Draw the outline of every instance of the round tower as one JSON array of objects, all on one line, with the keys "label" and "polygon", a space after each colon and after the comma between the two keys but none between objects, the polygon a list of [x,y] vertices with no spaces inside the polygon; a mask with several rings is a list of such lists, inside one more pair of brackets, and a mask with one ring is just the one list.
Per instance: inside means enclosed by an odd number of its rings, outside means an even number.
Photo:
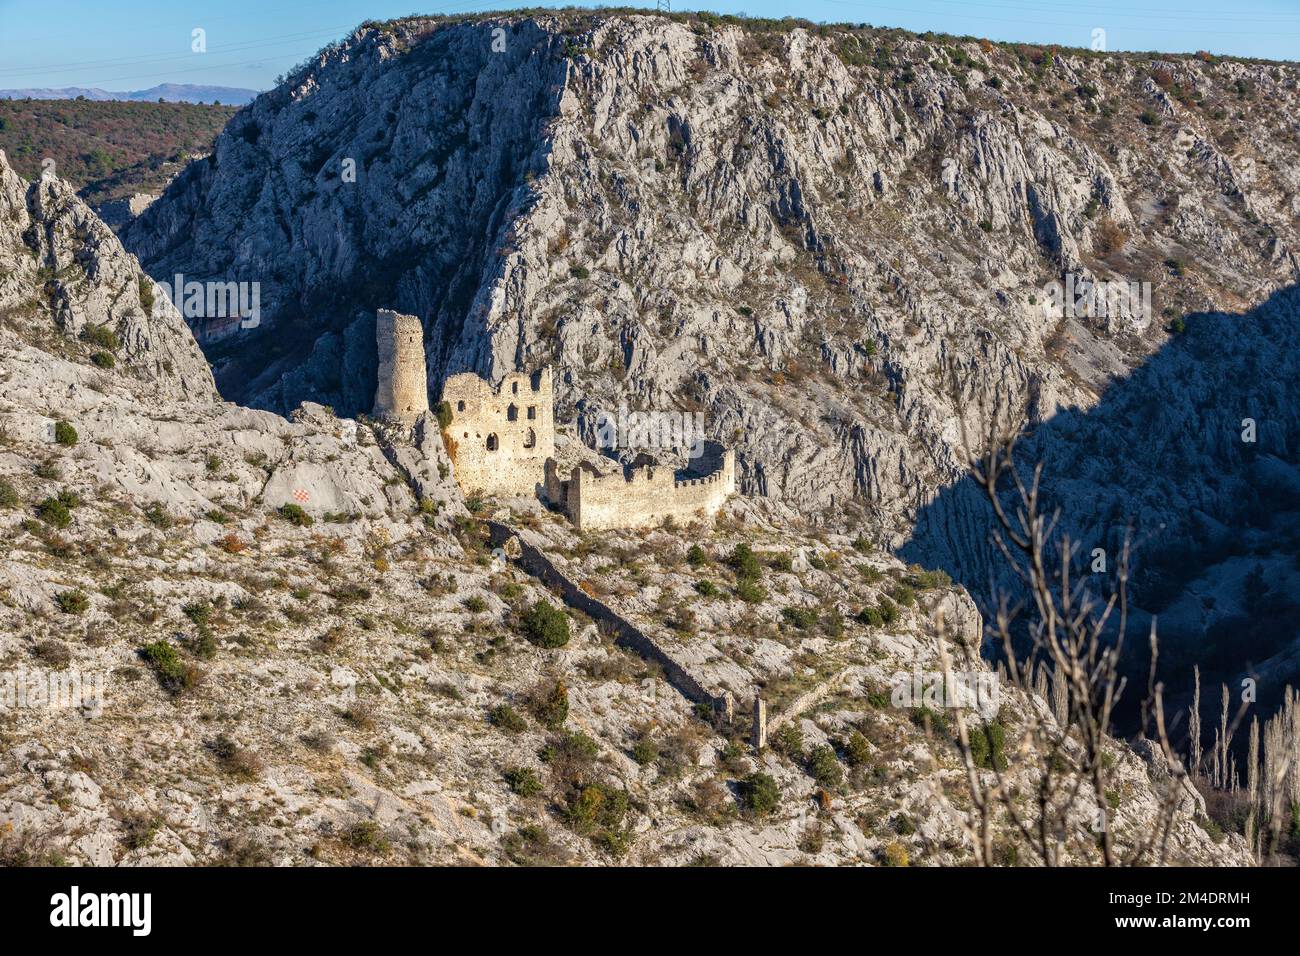
[{"label": "round tower", "polygon": [[377,313],[376,338],[378,361],[378,379],[373,410],[375,417],[412,420],[428,410],[427,378],[422,325],[417,317],[381,308]]}]

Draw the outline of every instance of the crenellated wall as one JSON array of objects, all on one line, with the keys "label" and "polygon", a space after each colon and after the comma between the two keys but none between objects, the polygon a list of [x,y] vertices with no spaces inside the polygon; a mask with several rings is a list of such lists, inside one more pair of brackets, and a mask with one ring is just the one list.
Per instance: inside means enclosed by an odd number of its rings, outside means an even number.
[{"label": "crenellated wall", "polygon": [[451,375],[443,385],[442,398],[451,410],[451,422],[446,430],[457,482],[465,493],[478,492],[505,495],[532,495],[543,482],[547,460],[554,455],[553,395],[551,370],[547,367],[533,374],[510,373],[495,387],[474,373]]},{"label": "crenellated wall", "polygon": [[545,489],[547,498],[561,506],[580,530],[639,527],[658,524],[668,518],[685,523],[714,515],[735,491],[734,451],[714,442],[706,442],[704,457],[709,472],[701,477],[679,477],[672,468],[658,465],[644,465],[630,469],[626,474],[617,471],[603,476],[588,467],[575,467],[568,480],[560,479],[555,461],[547,462]]}]

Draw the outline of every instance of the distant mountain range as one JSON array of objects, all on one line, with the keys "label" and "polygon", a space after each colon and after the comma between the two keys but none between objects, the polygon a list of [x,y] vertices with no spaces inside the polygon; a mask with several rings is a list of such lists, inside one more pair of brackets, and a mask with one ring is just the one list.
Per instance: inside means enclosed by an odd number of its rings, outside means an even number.
[{"label": "distant mountain range", "polygon": [[0,90],[0,99],[75,99],[79,97],[96,101],[137,101],[141,102],[163,100],[169,102],[208,103],[218,102],[223,105],[241,106],[250,102],[257,96],[259,91],[248,89],[216,86],[165,83],[144,90],[120,92],[108,91],[97,88],[83,88],[75,87],[55,89],[45,88]]}]

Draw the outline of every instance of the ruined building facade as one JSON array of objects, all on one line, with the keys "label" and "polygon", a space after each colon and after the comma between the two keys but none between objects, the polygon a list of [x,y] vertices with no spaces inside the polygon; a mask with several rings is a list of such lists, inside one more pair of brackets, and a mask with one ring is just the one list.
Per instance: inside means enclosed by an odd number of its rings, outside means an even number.
[{"label": "ruined building facade", "polygon": [[464,492],[511,496],[538,494],[564,511],[580,530],[654,526],[669,518],[684,524],[714,515],[736,488],[734,451],[707,440],[698,466],[689,473],[678,473],[668,466],[638,462],[632,468],[601,475],[589,463],[572,469],[569,477],[561,477],[555,456],[552,377],[549,367],[532,374],[510,373],[495,387],[473,373],[453,374],[443,385],[442,400],[451,418],[443,431],[454,466],[456,480]]},{"label": "ruined building facade", "polygon": [[446,433],[458,483],[466,493],[477,492],[501,495],[534,495],[543,482],[546,461],[554,456],[553,393],[551,371],[547,367],[534,374],[518,373],[507,375],[496,388],[472,372],[453,375],[444,384],[442,398],[452,414]]},{"label": "ruined building facade", "polygon": [[378,364],[378,376],[373,412],[376,417],[410,421],[429,410],[422,322],[417,317],[398,313],[391,310],[379,309],[376,320],[376,337]]}]

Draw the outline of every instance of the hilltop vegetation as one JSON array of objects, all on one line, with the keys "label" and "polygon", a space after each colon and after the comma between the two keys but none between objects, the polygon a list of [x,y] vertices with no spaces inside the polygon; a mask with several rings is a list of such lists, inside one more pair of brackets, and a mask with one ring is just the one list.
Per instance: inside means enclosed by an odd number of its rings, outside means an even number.
[{"label": "hilltop vegetation", "polygon": [[236,111],[236,107],[173,103],[100,102],[80,100],[0,100],[0,145],[19,174],[27,178],[39,177],[43,158],[53,158],[59,175],[74,184],[82,197],[95,204],[139,192],[156,192],[194,155],[208,152],[216,135]]}]

